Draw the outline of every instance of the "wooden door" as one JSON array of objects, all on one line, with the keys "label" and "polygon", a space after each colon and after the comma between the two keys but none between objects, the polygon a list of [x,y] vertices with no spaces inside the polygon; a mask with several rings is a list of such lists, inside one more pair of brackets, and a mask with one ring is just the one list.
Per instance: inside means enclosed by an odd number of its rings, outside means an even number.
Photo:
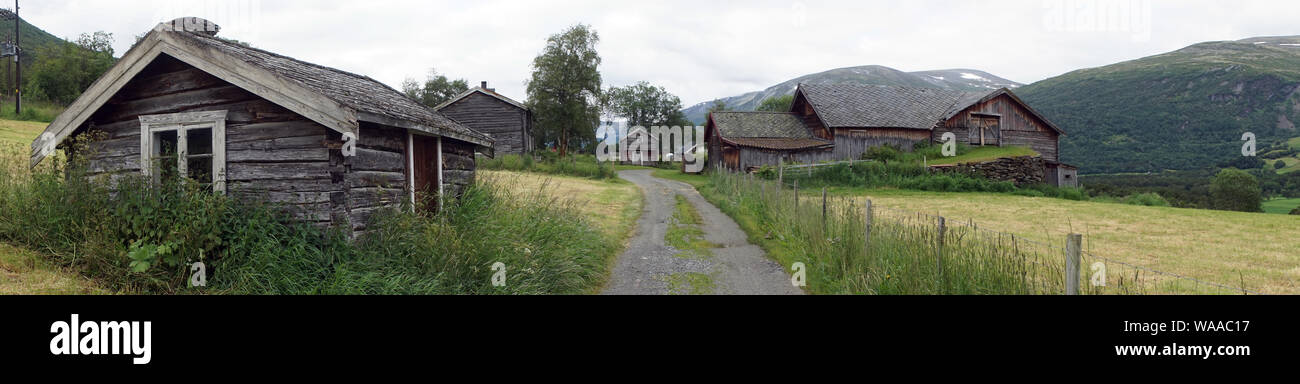
[{"label": "wooden door", "polygon": [[1001,146],[1001,141],[1000,118],[996,117],[986,117],[983,124],[982,124],[985,137],[984,145]]},{"label": "wooden door", "polygon": [[437,138],[418,135],[413,135],[411,141],[412,145],[411,156],[411,162],[415,201],[416,209],[423,209],[430,212],[436,212],[438,206],[439,178],[437,152]]}]

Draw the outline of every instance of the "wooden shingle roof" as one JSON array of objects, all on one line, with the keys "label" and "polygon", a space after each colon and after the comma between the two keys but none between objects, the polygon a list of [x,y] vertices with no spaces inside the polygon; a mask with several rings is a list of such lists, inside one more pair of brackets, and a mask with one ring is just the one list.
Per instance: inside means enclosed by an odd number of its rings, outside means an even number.
[{"label": "wooden shingle roof", "polygon": [[829,128],[882,128],[929,129],[971,107],[1005,94],[1021,105],[1050,128],[1062,134],[1062,130],[1026,104],[1007,88],[986,91],[967,92],[937,89],[855,84],[826,84],[822,85],[802,84],[798,88]]},{"label": "wooden shingle roof", "polygon": [[434,107],[435,110],[441,110],[475,93],[480,93],[497,99],[508,104],[523,110],[528,110],[527,106],[519,102],[498,93],[493,90],[485,89],[481,87],[476,87],[461,93]]},{"label": "wooden shingle roof", "polygon": [[57,145],[74,132],[114,95],[160,55],[167,55],[278,105],[335,131],[356,134],[362,121],[418,131],[464,141],[481,147],[485,154],[492,155],[493,140],[490,136],[467,127],[409,98],[404,94],[368,77],[309,63],[255,48],[251,48],[214,37],[214,32],[194,31],[170,28],[168,22],[159,25],[140,40],[56,118],[32,144],[30,163],[33,167],[55,151]]},{"label": "wooden shingle roof", "polygon": [[192,33],[177,33],[179,36],[221,51],[247,63],[266,69],[302,85],[341,104],[352,108],[362,113],[368,113],[388,118],[413,122],[437,129],[450,136],[473,143],[490,146],[491,139],[488,135],[473,130],[411,99],[403,93],[369,77],[311,63],[259,49],[245,46],[202,34]]},{"label": "wooden shingle roof", "polygon": [[808,129],[802,117],[793,113],[769,112],[713,112],[710,118],[722,139],[732,144],[757,148],[789,150],[814,148],[832,145],[832,142],[815,137]]},{"label": "wooden shingle roof", "polygon": [[824,122],[831,128],[864,127],[931,129],[961,100],[978,100],[988,94],[935,89],[883,86],[856,84],[830,84],[820,85],[802,84],[799,88]]}]

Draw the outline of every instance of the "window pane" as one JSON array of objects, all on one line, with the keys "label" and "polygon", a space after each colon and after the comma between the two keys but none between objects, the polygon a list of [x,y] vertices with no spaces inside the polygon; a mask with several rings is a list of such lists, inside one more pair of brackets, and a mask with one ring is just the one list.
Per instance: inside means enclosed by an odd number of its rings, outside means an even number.
[{"label": "window pane", "polygon": [[211,129],[187,129],[187,143],[188,149],[187,153],[190,155],[212,154],[212,138]]},{"label": "window pane", "polygon": [[153,155],[152,167],[157,170],[156,177],[160,180],[168,180],[178,176],[177,148],[177,131],[164,131],[154,133],[153,142]]},{"label": "window pane", "polygon": [[209,186],[213,182],[212,171],[212,167],[213,161],[212,157],[203,156],[205,157],[191,157],[187,159],[187,170],[188,178],[196,182]]}]

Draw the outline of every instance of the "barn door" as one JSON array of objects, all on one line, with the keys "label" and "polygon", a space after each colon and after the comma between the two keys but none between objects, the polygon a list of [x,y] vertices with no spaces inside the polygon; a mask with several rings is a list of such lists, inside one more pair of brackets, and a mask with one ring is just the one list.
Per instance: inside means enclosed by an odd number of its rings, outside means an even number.
[{"label": "barn door", "polygon": [[434,213],[438,208],[439,176],[437,138],[419,135],[411,135],[410,165],[412,178],[413,194],[416,209]]},{"label": "barn door", "polygon": [[982,126],[984,127],[985,143],[984,145],[1001,146],[1001,141],[1000,118],[996,117],[985,117]]},{"label": "barn door", "polygon": [[972,117],[969,132],[969,142],[971,145],[990,146],[1000,146],[1001,141],[1000,118],[996,117]]}]

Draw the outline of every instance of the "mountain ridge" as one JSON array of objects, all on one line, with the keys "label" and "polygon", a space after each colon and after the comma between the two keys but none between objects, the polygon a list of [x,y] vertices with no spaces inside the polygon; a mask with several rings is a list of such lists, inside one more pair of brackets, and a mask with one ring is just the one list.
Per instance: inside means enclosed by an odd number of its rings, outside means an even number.
[{"label": "mountain ridge", "polygon": [[1197,43],[1177,50],[1104,66],[1076,70],[1022,87],[1017,93],[1027,102],[1063,128],[1069,135],[1062,138],[1062,160],[1080,166],[1084,173],[1156,172],[1171,169],[1200,169],[1231,165],[1259,165],[1254,161],[1241,162],[1242,135],[1248,132],[1257,135],[1259,155],[1300,134],[1295,125],[1300,121],[1300,36],[1273,36]]}]

